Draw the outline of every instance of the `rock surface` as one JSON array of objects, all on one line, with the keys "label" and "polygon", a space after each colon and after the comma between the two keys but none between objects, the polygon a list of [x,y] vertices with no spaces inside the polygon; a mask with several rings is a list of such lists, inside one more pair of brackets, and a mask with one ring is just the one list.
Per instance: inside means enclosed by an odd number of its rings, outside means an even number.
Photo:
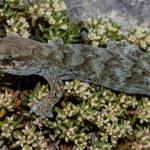
[{"label": "rock surface", "polygon": [[[129,28],[137,26],[142,26],[146,28],[150,31],[150,0],[64,0],[67,6],[68,10],[68,14],[70,18],[70,20],[75,21],[78,19],[84,21],[88,21],[86,20],[90,17],[100,18],[101,17],[108,17],[121,24],[123,30],[129,29]],[[24,3],[36,3],[36,4],[40,2],[40,0],[20,0]],[[0,3],[2,3],[2,0],[0,0]]]},{"label": "rock surface", "polygon": [[121,24],[124,30],[125,29],[130,28],[138,25],[143,26],[149,29],[150,31],[150,0],[65,0],[66,4],[68,8],[68,13],[70,17],[70,19],[74,21],[77,19],[84,21],[88,21],[87,20],[90,16],[98,18],[103,17],[107,17],[111,18],[115,21]]},{"label": "rock surface", "polygon": [[5,140],[4,142],[1,138],[0,140],[0,150],[9,150],[7,146],[5,144]]}]

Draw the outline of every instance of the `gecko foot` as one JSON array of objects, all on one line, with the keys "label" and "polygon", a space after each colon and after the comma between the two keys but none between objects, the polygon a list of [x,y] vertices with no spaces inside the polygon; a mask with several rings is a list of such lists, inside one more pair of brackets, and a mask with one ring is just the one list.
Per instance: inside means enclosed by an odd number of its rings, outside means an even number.
[{"label": "gecko foot", "polygon": [[46,100],[45,98],[43,101],[39,100],[35,100],[34,103],[33,107],[31,108],[30,113],[31,113],[35,112],[37,116],[40,116],[42,118],[47,118],[45,117],[53,118],[53,114],[51,109],[50,111],[50,108],[45,107],[45,103],[42,102],[44,101],[48,101],[48,99]]},{"label": "gecko foot", "polygon": [[62,97],[65,91],[64,88],[64,84],[63,86],[61,82],[61,85],[60,82],[55,82],[53,85],[52,89],[51,89],[49,94],[42,100],[37,100],[34,102],[34,106],[31,108],[30,112],[33,113],[33,112],[37,114],[36,115],[40,116],[42,118],[47,118],[45,117],[53,118],[54,114],[53,116],[53,110],[55,106]]}]

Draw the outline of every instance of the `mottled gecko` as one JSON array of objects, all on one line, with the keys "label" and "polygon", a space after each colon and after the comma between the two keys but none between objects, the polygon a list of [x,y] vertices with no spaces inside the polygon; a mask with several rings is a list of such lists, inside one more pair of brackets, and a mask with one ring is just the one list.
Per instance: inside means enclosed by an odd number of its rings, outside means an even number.
[{"label": "mottled gecko", "polygon": [[94,48],[88,45],[74,44],[57,44],[54,42],[50,42],[49,44],[45,44],[18,36],[8,36],[0,39],[0,71],[16,75],[38,75],[44,77],[47,81],[51,89],[49,94],[49,98],[42,101],[37,101],[31,110],[31,112],[34,112],[42,118],[49,117],[53,117],[52,111],[57,102],[58,102],[64,93],[65,92],[64,88],[63,81],[76,79],[85,82],[92,83],[96,85],[103,86],[113,90],[120,91],[125,93],[134,94],[146,95],[150,96],[150,57],[138,49],[138,47],[130,44],[124,41],[122,42],[110,42],[106,48]]}]

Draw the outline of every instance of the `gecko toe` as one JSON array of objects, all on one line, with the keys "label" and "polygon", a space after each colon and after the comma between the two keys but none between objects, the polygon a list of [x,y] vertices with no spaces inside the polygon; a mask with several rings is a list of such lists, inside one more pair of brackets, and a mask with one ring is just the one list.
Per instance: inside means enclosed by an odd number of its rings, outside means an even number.
[{"label": "gecko toe", "polygon": [[54,116],[52,112],[50,111],[46,113],[47,117],[49,118],[53,118]]}]

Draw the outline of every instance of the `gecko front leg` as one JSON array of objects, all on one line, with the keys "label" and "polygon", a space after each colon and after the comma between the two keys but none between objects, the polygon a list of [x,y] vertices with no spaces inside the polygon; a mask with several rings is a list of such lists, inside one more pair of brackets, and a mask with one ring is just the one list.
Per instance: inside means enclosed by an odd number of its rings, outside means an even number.
[{"label": "gecko front leg", "polygon": [[42,101],[36,100],[34,105],[31,109],[30,113],[34,112],[39,116],[42,118],[47,118],[45,117],[53,118],[53,112],[52,114],[53,109],[58,101],[60,100],[63,95],[65,91],[63,82],[58,77],[52,76],[49,77],[44,75],[50,86],[50,91],[47,97],[45,97]]}]

